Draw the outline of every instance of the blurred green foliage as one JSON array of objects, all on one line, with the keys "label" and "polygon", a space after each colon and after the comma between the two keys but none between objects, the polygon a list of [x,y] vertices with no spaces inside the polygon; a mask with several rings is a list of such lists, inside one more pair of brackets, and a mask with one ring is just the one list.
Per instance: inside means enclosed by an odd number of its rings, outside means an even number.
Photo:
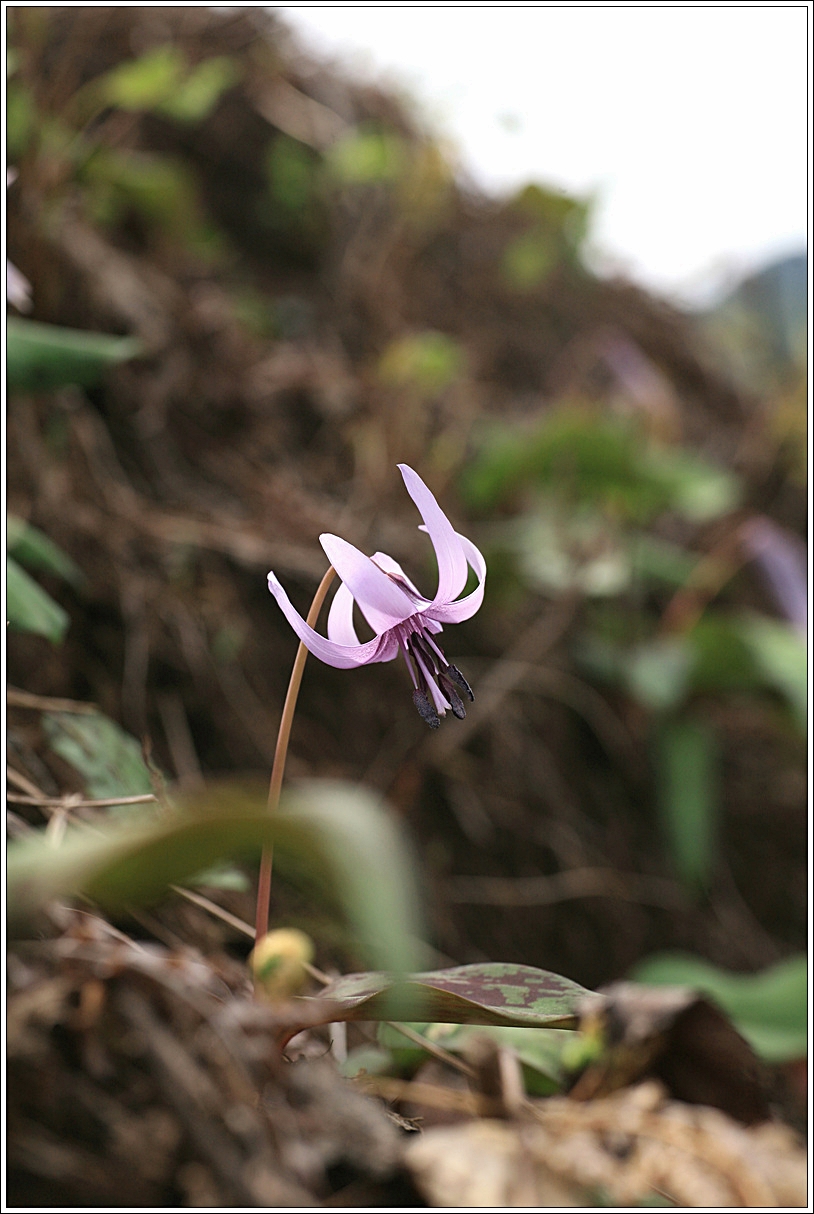
[{"label": "blurred green foliage", "polygon": [[396,133],[385,128],[369,125],[354,128],[334,143],[327,154],[326,167],[329,177],[342,185],[366,185],[394,182],[404,173],[408,162],[408,153],[403,140]]},{"label": "blurred green foliage", "polygon": [[[624,688],[648,713],[677,709],[695,696],[745,693],[759,696],[776,695],[789,713],[789,724],[804,735],[806,724],[806,642],[790,624],[749,613],[734,614],[720,610],[709,610],[689,631],[681,635],[657,636],[641,641],[630,635],[618,635],[616,613],[592,614],[591,623],[576,644],[575,655],[583,670],[598,681]],[[630,626],[641,624],[637,618]]]},{"label": "blurred green foliage", "polygon": [[388,346],[380,357],[378,368],[379,377],[383,383],[395,386],[412,386],[422,395],[432,395],[446,390],[463,372],[466,365],[466,357],[461,345],[454,339],[440,332],[430,330],[398,338]]},{"label": "blurred green foliage", "polygon": [[77,586],[81,585],[84,579],[82,572],[72,559],[37,528],[13,515],[7,515],[7,548],[21,563],[29,568],[52,573]]},{"label": "blurred green foliage", "polygon": [[654,752],[660,805],[668,848],[675,871],[687,888],[702,891],[709,887],[715,860],[719,791],[719,764],[715,734],[709,725],[697,716],[680,717],[665,720],[656,733]]},{"label": "blurred green foliage", "polygon": [[723,970],[694,956],[678,953],[665,953],[646,958],[635,967],[632,977],[637,981],[649,985],[686,985],[711,998],[724,1010],[755,1051],[769,1063],[781,1063],[805,1057],[807,1053],[808,1021],[808,995],[807,958],[803,955],[792,956],[758,973],[747,975]]},{"label": "blurred green foliage", "polygon": [[111,820],[90,832],[86,826],[70,827],[57,848],[42,830],[10,845],[7,857],[7,893],[10,930],[24,930],[53,899],[81,895],[110,910],[159,901],[171,884],[186,881],[227,857],[254,855],[270,837],[281,855],[296,857],[324,887],[334,892],[356,936],[358,947],[373,962],[398,972],[414,969],[419,906],[407,847],[395,821],[375,796],[363,789],[325,781],[313,781],[287,793],[276,815],[269,816],[263,795],[238,785],[224,785],[193,796],[175,810],[133,810],[125,819]]},{"label": "blurred green foliage", "polygon": [[[515,1053],[522,1068],[525,1089],[528,1095],[539,1097],[551,1095],[561,1090],[566,1074],[562,1059],[563,1050],[573,1035],[565,1030],[511,1026],[454,1024],[413,1022],[408,1024],[409,1028],[433,1045],[439,1046],[456,1056],[464,1056],[478,1038],[486,1037]],[[377,1036],[380,1055],[374,1062],[377,1072],[412,1075],[427,1060],[428,1054],[420,1045],[400,1033],[396,1025],[384,1023],[378,1027]],[[343,1069],[346,1074],[355,1075],[364,1066],[370,1074],[370,1059],[363,1053],[353,1051]]]},{"label": "blurred green foliage", "polygon": [[11,628],[41,635],[55,643],[61,643],[69,623],[69,618],[65,610],[26,573],[12,556],[7,556],[6,609],[7,620]]},{"label": "blurred green foliage", "polygon": [[178,47],[170,43],[153,48],[134,60],[125,62],[90,83],[76,98],[82,107],[106,105],[133,112],[154,111],[182,123],[199,123],[208,116],[224,92],[239,81],[240,71],[235,61],[225,56],[211,57],[192,67]]},{"label": "blurred green foliage", "polygon": [[185,248],[208,261],[216,258],[224,250],[224,240],[216,227],[205,219],[199,200],[199,188],[188,165],[169,155],[99,147],[82,163],[77,177],[85,188],[89,217],[103,227],[115,227],[134,215],[138,216],[147,229],[159,235],[162,242],[176,248]]},{"label": "blurred green foliage", "polygon": [[6,608],[7,621],[11,628],[41,635],[55,643],[61,643],[69,623],[68,614],[21,566],[56,576],[76,586],[82,585],[82,573],[68,555],[36,528],[11,514],[7,520],[7,563]]},{"label": "blurred green foliage", "polygon": [[51,749],[74,768],[82,778],[87,795],[93,799],[109,799],[119,795],[123,797],[153,793],[153,784],[138,742],[102,713],[53,712],[43,714],[42,725]]},{"label": "blurred green foliage", "polygon": [[530,184],[522,189],[510,203],[510,209],[522,218],[527,225],[525,231],[511,239],[504,250],[501,269],[506,282],[518,291],[529,291],[541,285],[553,270],[562,263],[578,264],[583,242],[590,224],[591,202],[578,200],[561,192]]},{"label": "blurred green foliage", "polygon": [[97,384],[112,366],[135,357],[140,351],[140,344],[133,338],[112,336],[70,329],[10,316],[7,320],[7,376],[9,387],[35,391],[71,384],[90,386]]},{"label": "blurred green foliage", "polygon": [[460,486],[466,499],[475,509],[486,510],[501,505],[521,490],[546,490],[571,504],[588,504],[626,522],[648,523],[659,513],[670,509],[696,523],[712,519],[735,507],[739,496],[739,484],[734,474],[685,449],[660,443],[648,436],[642,421],[635,417],[619,417],[577,402],[553,409],[528,429],[497,427],[483,436],[475,457],[463,473]]},{"label": "blurred green foliage", "polygon": [[[717,822],[721,795],[715,734],[705,719],[704,697],[752,696],[786,716],[786,728],[805,733],[807,688],[805,643],[792,624],[712,602],[683,624],[665,626],[663,594],[680,595],[693,581],[701,558],[692,548],[695,529],[734,512],[744,492],[736,474],[681,446],[653,438],[640,414],[620,415],[578,401],[553,407],[530,425],[500,425],[484,433],[460,481],[463,496],[474,510],[509,516],[484,528],[491,547],[492,584],[510,558],[515,576],[531,589],[550,595],[573,593],[593,601],[572,641],[574,660],[588,678],[630,697],[646,713],[655,791],[661,808],[665,843],[677,873],[688,888],[698,893],[709,885],[717,857]],[[731,575],[723,564],[705,556],[707,572],[723,587]],[[685,547],[661,535],[663,523],[679,524],[689,540]]]},{"label": "blurred green foliage", "polygon": [[272,197],[276,203],[293,214],[312,202],[318,189],[318,175],[319,161],[313,152],[300,142],[283,134],[278,134],[270,145],[267,157],[267,166]]}]

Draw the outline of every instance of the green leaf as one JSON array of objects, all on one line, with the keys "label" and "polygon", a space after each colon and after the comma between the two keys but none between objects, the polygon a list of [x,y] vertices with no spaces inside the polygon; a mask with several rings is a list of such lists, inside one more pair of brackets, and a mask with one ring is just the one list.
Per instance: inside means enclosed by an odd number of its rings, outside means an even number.
[{"label": "green leaf", "polygon": [[693,690],[703,692],[739,691],[744,692],[754,692],[760,688],[762,681],[752,653],[742,634],[739,620],[714,611],[707,611],[687,636],[694,652],[691,680]]},{"label": "green leaf", "polygon": [[215,863],[204,870],[195,874],[189,878],[189,884],[194,887],[206,887],[237,892],[247,892],[250,887],[248,879],[240,869],[229,863]]},{"label": "green leaf", "polygon": [[169,43],[149,51],[135,60],[122,63],[89,86],[93,96],[101,98],[104,104],[135,112],[155,110],[182,122],[198,122],[207,117],[224,91],[232,86],[239,77],[239,67],[228,56],[214,56],[191,68],[182,52]]},{"label": "green leaf", "polygon": [[364,973],[347,975],[336,980],[322,991],[320,997],[333,1005],[331,1017],[337,1020],[429,1020],[447,1023],[528,1026],[571,1029],[577,1026],[577,1005],[591,994],[577,984],[557,974],[511,963],[485,963],[410,975],[403,980],[386,973]]},{"label": "green leaf", "polygon": [[678,877],[691,889],[702,889],[708,886],[714,861],[718,803],[717,749],[712,731],[706,724],[696,719],[674,719],[663,724],[656,736],[655,757],[659,796],[670,854]]},{"label": "green leaf", "polygon": [[[522,1066],[526,1091],[531,1095],[540,1096],[550,1095],[560,1090],[566,1073],[562,1058],[563,1052],[571,1037],[561,1030],[532,1027],[439,1023],[413,1023],[408,1026],[432,1044],[440,1046],[451,1053],[465,1056],[474,1038],[486,1036],[515,1053]],[[427,1058],[427,1053],[398,1031],[397,1027],[386,1022],[380,1025],[377,1034],[379,1045],[386,1048],[400,1068],[412,1071]]]},{"label": "green leaf", "polygon": [[195,795],[179,810],[135,814],[105,823],[92,831],[83,826],[71,827],[57,847],[40,831],[10,845],[7,854],[7,901],[11,930],[24,929],[51,900],[82,895],[111,910],[151,902],[163,896],[171,884],[184,882],[223,859],[257,851],[272,838],[277,852],[292,858],[333,889],[365,952],[375,961],[397,971],[410,968],[415,956],[416,894],[405,841],[384,805],[367,790],[330,782],[313,781],[286,795],[278,812],[270,818],[263,795],[236,785],[220,786]]},{"label": "green leaf", "polygon": [[13,161],[21,159],[28,149],[32,135],[37,128],[37,117],[30,91],[18,81],[10,81],[7,87],[6,104],[6,123],[7,157]]},{"label": "green leaf", "polygon": [[286,810],[314,842],[308,853],[308,870],[314,877],[330,880],[353,928],[371,955],[380,959],[390,971],[405,972],[415,965],[416,942],[420,937],[419,895],[415,883],[416,865],[407,839],[401,833],[383,801],[366,789],[339,781],[317,780],[302,782],[285,794]]},{"label": "green leaf", "polygon": [[371,1045],[362,1045],[351,1050],[344,1061],[339,1066],[340,1072],[347,1078],[353,1078],[362,1074],[373,1075],[385,1075],[393,1071],[393,1057],[390,1051],[384,1048]]},{"label": "green leaf", "polygon": [[705,521],[729,510],[738,502],[739,482],[728,470],[721,469],[689,451],[659,445],[648,438],[639,420],[605,415],[593,408],[571,404],[548,413],[534,427],[496,426],[485,435],[478,455],[469,463],[462,479],[462,489],[473,506],[491,507],[516,490],[529,484],[565,500],[589,503],[606,511],[613,517],[645,522],[664,510],[672,510],[694,521]]},{"label": "green leaf", "polygon": [[326,163],[329,171],[339,182],[358,185],[393,181],[403,173],[407,163],[407,154],[404,142],[395,132],[372,128],[352,130],[333,144],[328,153]]},{"label": "green leaf", "polygon": [[560,262],[564,251],[556,235],[543,229],[533,229],[514,238],[507,246],[502,257],[501,268],[502,273],[510,285],[520,291],[528,291],[543,283]]},{"label": "green leaf", "polygon": [[400,386],[411,385],[426,394],[438,393],[450,386],[463,372],[465,364],[465,355],[459,343],[441,332],[429,330],[400,338],[390,344],[381,357],[378,370],[379,376],[384,383]]},{"label": "green leaf", "polygon": [[791,626],[783,622],[756,615],[740,622],[739,629],[740,635],[747,646],[760,673],[767,684],[786,698],[792,709],[802,732],[806,732],[808,699],[807,647],[805,638]]},{"label": "green leaf", "polygon": [[61,643],[69,623],[69,617],[63,608],[58,604],[9,556],[7,560],[6,608],[8,624],[17,630],[31,632],[45,637],[55,643]]},{"label": "green leaf", "polygon": [[153,791],[150,775],[143,758],[141,744],[102,713],[83,713],[57,712],[43,714],[42,725],[52,749],[82,776],[88,797],[98,799],[145,794]]},{"label": "green leaf", "polygon": [[520,569],[533,585],[560,592],[576,590],[593,597],[608,597],[617,595],[629,585],[631,569],[628,553],[617,531],[597,512],[590,509],[577,510],[557,508],[554,503],[545,503],[549,508],[521,515],[502,529],[506,546],[515,551]]},{"label": "green leaf", "polygon": [[687,581],[697,564],[698,557],[676,544],[670,543],[642,531],[634,537],[631,544],[631,555],[634,575],[645,581],[651,581],[676,587],[681,586]]},{"label": "green leaf", "polygon": [[737,506],[740,496],[739,481],[729,470],[717,467],[694,453],[674,448],[659,448],[653,447],[642,455],[641,470],[646,471],[662,486],[674,510],[693,522],[702,523],[721,516]]},{"label": "green leaf", "polygon": [[802,953],[786,959],[756,974],[741,974],[723,970],[694,956],[678,953],[662,953],[643,960],[634,969],[633,980],[649,985],[673,985],[688,986],[713,999],[729,1016],[738,1030],[757,1053],[770,1063],[780,1063],[805,1057],[807,1053],[808,1019],[807,998],[807,958]]},{"label": "green leaf", "polygon": [[317,171],[319,162],[314,152],[296,140],[283,134],[278,134],[271,144],[266,157],[266,167],[272,200],[286,212],[296,213],[308,207],[313,201],[317,187]]},{"label": "green leaf", "polygon": [[167,43],[150,50],[135,60],[125,60],[94,83],[97,90],[107,104],[129,111],[140,111],[154,108],[171,97],[177,90],[187,69],[186,59],[180,51],[171,44]]},{"label": "green leaf", "polygon": [[180,122],[191,123],[200,122],[210,114],[222,94],[236,83],[240,75],[238,65],[227,56],[216,56],[199,63],[183,82],[158,104],[156,109]]},{"label": "green leaf", "polygon": [[140,345],[135,339],[68,329],[10,316],[7,320],[7,374],[9,387],[35,391],[72,384],[94,386],[111,366],[134,357],[140,352]]},{"label": "green leaf", "polygon": [[60,576],[74,585],[79,585],[83,580],[83,574],[70,557],[66,554],[43,533],[32,525],[10,514],[7,518],[7,544],[9,552],[21,563],[29,568],[40,569]]},{"label": "green leaf", "polygon": [[625,672],[625,681],[629,690],[642,706],[652,711],[661,711],[676,707],[682,702],[687,691],[692,660],[692,649],[683,638],[665,637],[651,641],[636,647],[628,657]]}]

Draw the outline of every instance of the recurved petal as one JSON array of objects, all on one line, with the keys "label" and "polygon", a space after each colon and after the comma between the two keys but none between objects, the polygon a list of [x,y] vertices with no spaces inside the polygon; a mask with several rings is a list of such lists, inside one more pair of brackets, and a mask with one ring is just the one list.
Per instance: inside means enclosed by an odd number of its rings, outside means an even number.
[{"label": "recurved petal", "polygon": [[416,609],[409,596],[368,557],[345,540],[330,534],[322,534],[320,541],[329,560],[357,603],[360,609],[376,633],[383,632],[413,615]]},{"label": "recurved petal", "polygon": [[350,591],[344,583],[340,583],[330,607],[327,622],[327,628],[328,638],[333,642],[347,646],[355,646],[360,644],[353,622],[353,612],[354,600]]},{"label": "recurved petal", "polygon": [[415,471],[405,464],[399,464],[399,468],[408,492],[419,510],[435,550],[439,573],[438,587],[433,603],[439,604],[452,602],[465,586],[467,575],[467,559],[459,537],[438,504],[436,498]]},{"label": "recurved petal", "polygon": [[478,580],[478,585],[470,594],[454,602],[440,604],[429,609],[427,614],[440,623],[459,623],[472,617],[481,606],[484,594],[486,571],[486,563],[481,553],[471,541],[458,533],[457,537],[460,542],[468,564],[474,571]]},{"label": "recurved petal", "polygon": [[380,635],[363,644],[349,645],[340,644],[322,636],[309,626],[293,606],[283,588],[274,574],[270,572],[268,576],[268,587],[295,633],[312,654],[328,665],[342,669],[347,669],[370,663],[390,660],[398,651],[398,643],[395,637],[389,634]]}]

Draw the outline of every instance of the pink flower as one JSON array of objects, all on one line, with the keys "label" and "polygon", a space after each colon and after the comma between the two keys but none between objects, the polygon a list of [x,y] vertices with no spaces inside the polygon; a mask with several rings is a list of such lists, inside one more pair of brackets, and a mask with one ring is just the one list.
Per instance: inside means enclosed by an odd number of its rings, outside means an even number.
[{"label": "pink flower", "polygon": [[[461,693],[473,699],[471,688],[456,667],[449,663],[435,639],[446,623],[459,623],[475,614],[483,600],[486,566],[483,556],[467,538],[455,532],[430,490],[408,465],[398,465],[408,492],[417,506],[435,550],[439,573],[438,589],[432,601],[423,597],[395,560],[380,551],[370,558],[346,541],[330,533],[320,536],[322,547],[341,580],[329,612],[326,638],[313,630],[297,612],[273,572],[268,575],[268,587],[300,640],[314,656],[331,666],[343,669],[390,660],[403,653],[414,687],[413,698],[421,717],[434,729],[448,710],[461,719],[465,714]],[[368,642],[360,643],[352,619],[354,602],[376,635]],[[458,599],[467,581],[469,565],[479,581],[472,593]]]}]

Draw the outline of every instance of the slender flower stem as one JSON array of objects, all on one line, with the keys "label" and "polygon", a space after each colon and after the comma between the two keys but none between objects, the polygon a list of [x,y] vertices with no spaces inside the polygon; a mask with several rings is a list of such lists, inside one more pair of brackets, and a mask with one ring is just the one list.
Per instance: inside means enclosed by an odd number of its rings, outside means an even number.
[{"label": "slender flower stem", "polygon": [[[268,809],[270,816],[276,812],[280,797],[292,723],[308,651],[304,644],[300,643],[295,657],[280,723],[268,794]],[[263,848],[259,875],[255,927],[255,944],[268,930],[269,913],[273,857],[273,844],[270,840]],[[313,628],[316,624],[324,600],[335,575],[334,567],[329,567],[317,589],[306,622]]]}]

